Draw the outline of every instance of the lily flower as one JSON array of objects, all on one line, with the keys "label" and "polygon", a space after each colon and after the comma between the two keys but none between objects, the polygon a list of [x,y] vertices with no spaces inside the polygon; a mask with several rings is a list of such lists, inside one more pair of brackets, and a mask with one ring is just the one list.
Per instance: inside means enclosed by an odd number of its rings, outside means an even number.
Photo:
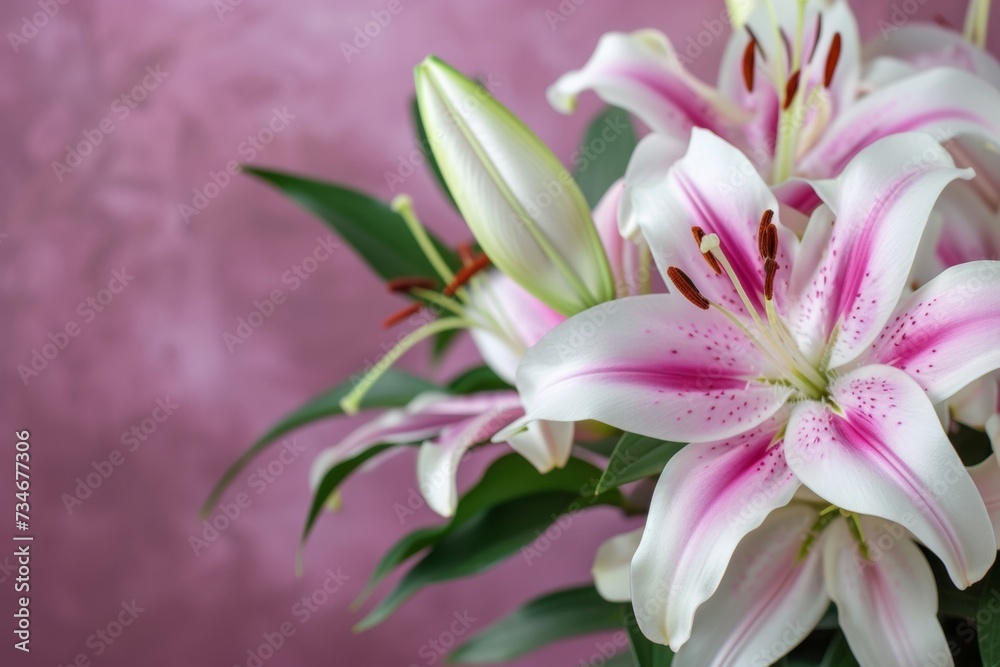
[{"label": "lily flower", "polygon": [[732,35],[724,54],[717,88],[702,82],[688,72],[666,36],[654,30],[605,34],[585,67],[562,76],[549,90],[549,99],[558,110],[572,112],[577,95],[591,89],[603,100],[632,112],[657,133],[667,133],[685,139],[693,127],[709,129],[734,144],[753,159],[754,167],[775,185],[793,176],[827,178],[837,174],[858,151],[884,136],[905,131],[926,131],[942,142],[963,133],[1000,139],[1000,122],[995,111],[1000,105],[1000,93],[972,74],[949,67],[936,67],[895,81],[858,97],[862,61],[858,27],[846,0],[773,0],[756,5],[743,27]]},{"label": "lily flower", "polygon": [[415,69],[416,91],[423,123],[441,172],[469,228],[493,264],[556,311],[569,315],[615,297],[612,277],[585,198],[568,171],[530,129],[474,81],[468,79],[438,59],[429,57]]},{"label": "lily flower", "polygon": [[631,208],[660,268],[675,286],[672,293],[632,297],[599,306],[559,325],[528,352],[518,371],[517,386],[528,413],[509,429],[537,419],[560,421],[596,420],[624,430],[669,441],[692,442],[669,461],[656,486],[646,528],[632,568],[632,587],[638,622],[646,637],[678,649],[690,638],[695,611],[717,590],[736,545],[774,510],[787,504],[803,485],[835,508],[901,523],[942,560],[955,584],[963,589],[983,576],[995,559],[996,541],[985,505],[941,425],[933,407],[982,375],[1000,367],[1000,262],[975,262],[951,268],[908,297],[903,295],[921,234],[940,191],[955,179],[969,178],[931,136],[909,133],[887,137],[862,150],[836,179],[811,183],[824,203],[814,213],[802,242],[781,223],[776,198],[741,151],[707,131],[694,130],[687,154],[660,181],[631,189]]},{"label": "lily flower", "polygon": [[[930,566],[904,526],[869,516],[848,516],[801,502],[795,502],[775,511],[740,543],[717,590],[695,615],[693,635],[678,651],[671,664],[677,667],[731,667],[775,664],[811,633],[834,601],[840,626],[861,667],[928,664],[953,666],[951,651],[937,616],[938,602],[937,587]],[[633,542],[631,532],[603,544],[594,569],[597,591],[613,591],[616,601],[629,601],[628,589],[620,584],[634,555],[625,548]],[[606,548],[609,543],[619,547],[612,555]]]}]

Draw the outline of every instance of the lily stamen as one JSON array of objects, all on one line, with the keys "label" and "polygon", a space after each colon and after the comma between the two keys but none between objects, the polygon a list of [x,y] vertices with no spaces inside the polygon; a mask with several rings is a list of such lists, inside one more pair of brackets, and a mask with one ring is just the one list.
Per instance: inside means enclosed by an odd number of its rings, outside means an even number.
[{"label": "lily stamen", "polygon": [[796,70],[789,78],[786,84],[785,97],[782,109],[787,110],[791,105],[798,91],[801,75],[801,70]]},{"label": "lily stamen", "polygon": [[426,277],[399,277],[388,280],[386,285],[390,292],[397,293],[407,293],[415,289],[433,289],[438,283],[434,279]]},{"label": "lily stamen", "polygon": [[832,40],[830,49],[826,61],[824,75],[824,87],[829,88],[832,82],[841,53],[842,49],[842,39],[839,32],[834,35]]},{"label": "lily stamen", "polygon": [[452,296],[474,276],[485,268],[491,264],[490,260],[485,254],[481,254],[473,259],[470,263],[464,266],[456,273],[454,279],[443,289],[443,294],[447,296]]},{"label": "lily stamen", "polygon": [[743,57],[743,77],[747,92],[752,92],[754,86],[755,64],[755,55],[756,47],[755,43],[752,39],[746,46]]},{"label": "lily stamen", "polygon": [[416,314],[423,308],[423,304],[417,303],[413,303],[387,317],[382,323],[382,327],[387,329],[392,327],[411,316]]},{"label": "lily stamen", "polygon": [[670,281],[678,291],[682,295],[694,305],[701,309],[706,310],[710,308],[711,302],[703,296],[689,276],[680,269],[676,267],[668,267],[667,272],[667,276]]}]

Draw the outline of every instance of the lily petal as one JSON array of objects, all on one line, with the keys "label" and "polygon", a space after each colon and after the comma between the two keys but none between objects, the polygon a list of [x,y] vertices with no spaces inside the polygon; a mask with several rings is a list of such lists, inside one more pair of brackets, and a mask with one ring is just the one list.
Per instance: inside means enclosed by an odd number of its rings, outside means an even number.
[{"label": "lily petal", "polygon": [[926,391],[931,401],[939,404],[978,378],[1000,367],[1000,347],[997,343],[997,333],[1000,326],[1000,262],[983,261],[966,263],[948,269],[901,303],[874,342],[867,358],[870,362],[891,365],[905,371]]},{"label": "lily petal", "polygon": [[605,599],[612,602],[626,602],[631,600],[629,571],[633,557],[638,547],[643,531],[643,527],[635,530],[612,537],[601,544],[596,553],[595,560],[591,571],[598,593]]},{"label": "lily petal", "polygon": [[695,129],[686,155],[671,168],[663,179],[630,187],[632,214],[642,230],[660,270],[665,273],[669,267],[676,266],[690,276],[705,296],[737,313],[747,313],[737,292],[727,274],[717,274],[701,254],[692,234],[692,226],[701,227],[706,234],[715,233],[721,238],[722,249],[755,308],[764,313],[764,262],[761,258],[757,235],[762,215],[768,210],[775,212],[773,220],[778,229],[779,239],[777,260],[780,268],[775,285],[776,303],[784,303],[787,275],[798,246],[796,236],[779,223],[778,202],[752,164],[742,152],[714,134]]},{"label": "lily petal", "polygon": [[631,568],[632,601],[639,626],[645,635],[653,641],[670,645],[675,652],[690,638],[696,610],[716,592],[737,546],[746,535],[758,527],[773,510],[788,504],[800,484],[784,461],[781,446],[771,446],[782,420],[775,418],[755,429],[724,441],[690,444],[669,460],[656,485],[645,529]]},{"label": "lily petal", "polygon": [[543,419],[566,422],[593,419],[627,431],[675,442],[703,441],[731,437],[761,423],[779,409],[793,390],[780,385],[755,382],[768,368],[755,347],[720,312],[699,310],[677,293],[629,297],[595,307],[558,326],[528,351],[518,371],[517,385],[528,415],[524,421]]},{"label": "lily petal", "polygon": [[888,522],[870,517],[861,517],[860,526],[869,548],[870,559],[862,555],[845,521],[838,521],[828,529],[824,558],[828,593],[837,605],[839,622],[854,655],[862,667],[881,667],[885,665],[953,665],[952,654],[937,617],[938,599],[937,588],[931,569],[923,555],[903,529]]},{"label": "lily petal", "polygon": [[[961,69],[984,78],[996,87],[1000,88],[1000,63],[989,53],[976,47],[959,32],[934,24],[927,23],[895,27],[880,39],[870,41],[864,48],[865,61],[873,61],[870,67],[880,67],[879,60],[893,60],[908,65],[912,73],[943,66]],[[871,76],[865,76],[866,82],[871,82]]]},{"label": "lily petal", "polygon": [[[808,245],[802,249],[802,257],[809,257],[812,279],[803,282],[793,322],[797,335],[805,340],[828,342],[829,365],[834,368],[853,360],[874,340],[894,309],[904,288],[917,251],[922,230],[941,191],[956,178],[971,176],[971,172],[956,169],[950,156],[929,135],[909,133],[885,138],[861,151],[836,180],[812,183],[816,190],[836,215],[836,220],[824,229],[807,232]],[[817,254],[823,257],[819,263],[810,263]]]},{"label": "lily petal", "polygon": [[716,592],[696,613],[692,636],[675,657],[671,667],[733,667],[773,664],[799,644],[812,630],[830,605],[823,581],[822,548],[815,544],[803,559],[799,557],[802,546],[818,516],[816,511],[805,506],[795,504],[773,511],[761,527],[752,532],[740,543]]},{"label": "lily petal", "polygon": [[504,380],[513,384],[517,368],[526,350],[536,343],[544,334],[567,318],[531,294],[512,279],[499,271],[491,271],[485,280],[476,285],[472,307],[476,314],[498,324],[504,335],[498,335],[495,325],[470,328],[471,336],[486,364]]},{"label": "lily petal", "polygon": [[[927,132],[941,143],[961,134],[974,134],[1000,141],[1000,122],[995,111],[1000,105],[1000,92],[976,76],[953,68],[936,68],[907,78],[866,95],[841,113],[827,130],[823,137],[799,162],[799,173],[815,177],[827,177],[839,173],[859,151],[886,136],[908,132]],[[920,155],[913,155],[914,160],[920,160]]]},{"label": "lily petal", "polygon": [[435,392],[422,393],[402,409],[390,410],[353,431],[338,444],[321,452],[313,462],[310,473],[311,488],[317,488],[328,471],[337,464],[372,446],[382,443],[399,444],[418,442],[435,437],[447,426],[461,422],[499,404],[518,403],[516,391],[486,392],[465,396],[452,396]]},{"label": "lily petal", "polygon": [[[749,145],[748,153],[764,174],[769,170],[771,158],[778,139],[780,113],[785,93],[784,81],[791,72],[791,55],[786,38],[799,32],[799,3],[793,2],[759,3],[747,22],[759,46],[754,60],[755,82],[752,90],[748,91],[744,71],[744,54],[750,41],[750,34],[742,30],[734,32],[724,53],[719,75],[719,88],[725,95],[753,113],[752,119],[744,127]],[[852,104],[855,98],[860,67],[860,41],[857,23],[846,0],[808,0],[805,4],[803,22],[802,64],[799,71],[799,88],[806,97],[808,114],[800,120],[804,137],[821,133],[827,119]],[[839,42],[839,52],[829,85],[825,85],[827,62],[836,35]],[[821,31],[816,32],[820,24],[816,16],[822,13]],[[775,28],[775,18],[784,38]],[[822,112],[816,113],[821,104]]]},{"label": "lily petal", "polygon": [[803,483],[827,501],[849,511],[880,517],[903,525],[943,560],[955,585],[964,588],[983,577],[996,556],[996,541],[985,505],[938,420],[932,405],[918,385],[902,371],[886,366],[864,366],[839,378],[827,389],[835,408],[813,401],[800,403],[792,412],[784,442],[789,465]]},{"label": "lily petal", "polygon": [[574,423],[539,420],[528,423],[526,428],[506,437],[508,444],[518,453],[531,463],[539,472],[544,473],[556,468],[563,468],[569,460],[572,450],[574,431]]},{"label": "lily petal", "polygon": [[458,498],[456,477],[460,461],[471,447],[488,440],[498,431],[523,415],[523,409],[515,396],[510,399],[500,402],[478,415],[444,428],[436,440],[426,442],[421,446],[417,461],[417,474],[420,490],[432,510],[447,518],[453,515],[457,505]]},{"label": "lily petal", "polygon": [[677,53],[663,32],[648,29],[629,33],[611,32],[602,36],[595,51],[583,68],[565,74],[549,88],[548,95],[551,105],[566,114],[575,109],[577,95],[586,90],[594,90],[600,98],[609,104],[621,107],[635,114],[654,131],[683,136],[693,127],[703,127],[722,132],[728,123],[745,120],[750,116],[730,102],[717,91],[686,71]]},{"label": "lily petal", "polygon": [[626,191],[620,199],[618,215],[620,235],[637,242],[642,240],[641,230],[632,210],[630,189],[661,182],[677,161],[683,157],[688,148],[688,141],[682,141],[674,136],[658,133],[652,133],[641,139],[634,150],[629,162],[624,179],[626,186]]}]

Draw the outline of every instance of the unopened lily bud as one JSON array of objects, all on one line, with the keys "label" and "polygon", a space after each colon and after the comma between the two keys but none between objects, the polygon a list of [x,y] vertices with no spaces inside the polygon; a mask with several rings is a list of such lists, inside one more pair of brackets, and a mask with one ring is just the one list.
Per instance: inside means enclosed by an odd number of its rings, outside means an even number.
[{"label": "unopened lily bud", "polygon": [[493,264],[542,301],[563,314],[571,315],[615,297],[615,290],[609,266],[585,198],[567,170],[543,143],[518,119],[481,86],[432,56],[415,68],[417,98],[425,130],[447,185],[474,236]]}]

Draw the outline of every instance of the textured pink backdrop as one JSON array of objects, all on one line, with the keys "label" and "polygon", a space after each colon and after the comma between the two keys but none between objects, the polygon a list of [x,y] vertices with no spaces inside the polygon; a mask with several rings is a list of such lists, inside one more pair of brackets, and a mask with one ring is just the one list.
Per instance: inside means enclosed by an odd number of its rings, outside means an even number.
[{"label": "textured pink backdrop", "polygon": [[[338,251],[293,292],[281,276],[312,253],[325,228],[256,181],[236,176],[188,225],[178,210],[232,160],[247,161],[251,152],[240,143],[267,126],[277,108],[292,116],[252,163],[296,170],[391,197],[384,174],[415,146],[408,117],[412,65],[433,51],[467,72],[494,77],[498,94],[566,159],[571,153],[595,101],[589,97],[578,116],[566,118],[547,107],[543,90],[561,72],[583,63],[602,31],[661,26],[681,47],[723,10],[720,2],[561,2],[575,11],[552,30],[546,12],[559,11],[560,1],[423,2],[400,0],[403,10],[348,64],[340,49],[388,0],[143,0],[135,2],[42,0],[59,10],[27,43],[0,45],[0,207],[3,386],[0,458],[0,543],[6,542],[14,430],[30,429],[33,454],[33,648],[30,665],[68,665],[82,652],[97,665],[246,665],[247,651],[288,620],[297,631],[265,665],[429,665],[426,643],[448,629],[453,612],[469,612],[476,630],[535,593],[586,580],[595,545],[626,524],[601,510],[574,525],[543,558],[528,565],[521,557],[476,578],[427,590],[376,630],[354,636],[349,627],[359,618],[347,609],[378,557],[399,534],[433,520],[426,509],[401,523],[392,507],[407,500],[414,486],[411,458],[401,455],[374,475],[348,483],[341,514],[323,518],[309,547],[305,577],[294,576],[294,551],[309,495],[305,480],[311,457],[347,430],[346,421],[310,429],[297,439],[306,450],[263,488],[244,474],[226,499],[246,491],[253,503],[197,557],[187,538],[200,529],[195,510],[223,468],[258,434],[286,411],[359,368],[393,336],[377,328],[382,317],[399,306],[344,248]],[[439,197],[429,175],[420,169],[404,181],[426,222],[451,241],[464,240],[461,223]],[[222,336],[275,288],[288,298],[245,343],[229,353]],[[68,512],[61,498],[117,448],[125,461],[83,504]],[[517,665],[584,665],[597,653],[596,639],[583,639],[540,652]],[[73,321],[79,334],[25,387],[16,368]],[[322,584],[328,567],[351,577],[305,624],[292,605]],[[159,399],[180,406],[131,453],[121,435],[152,415]],[[110,647],[87,640],[133,600],[144,610]],[[37,0],[7,0],[0,10],[5,35],[41,8]],[[0,548],[3,656],[10,655],[11,579],[2,568],[7,546]],[[963,3],[910,1],[923,21],[939,13],[960,25]],[[86,306],[122,270],[135,277],[99,314]],[[101,141],[71,172],[52,167],[88,135]],[[692,66],[702,75],[713,76],[723,44],[720,38]],[[893,3],[864,2],[867,32]],[[468,362],[468,344],[440,370],[451,374]],[[133,110],[122,101],[146,76],[147,89]],[[425,355],[417,353],[403,365],[419,370]],[[276,461],[277,449],[259,460]]]}]

